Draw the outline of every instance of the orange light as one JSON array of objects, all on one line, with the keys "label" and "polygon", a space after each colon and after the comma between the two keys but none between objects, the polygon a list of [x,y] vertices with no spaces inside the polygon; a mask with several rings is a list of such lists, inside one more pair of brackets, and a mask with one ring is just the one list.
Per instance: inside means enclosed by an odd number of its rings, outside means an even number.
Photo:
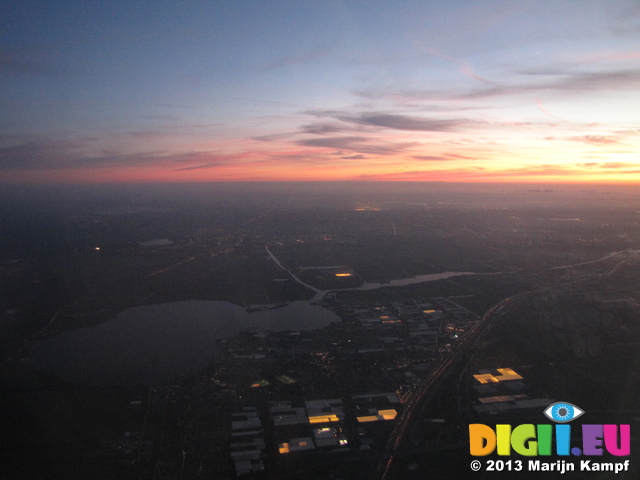
[{"label": "orange light", "polygon": [[394,420],[397,415],[397,411],[394,409],[389,409],[387,410],[379,410],[377,415],[371,415],[367,416],[357,417],[357,421],[360,423],[374,422],[379,421],[385,421]]},{"label": "orange light", "polygon": [[312,416],[308,417],[308,419],[309,423],[313,424],[317,423],[338,422],[339,422],[339,418],[334,414],[329,414],[331,415],[320,415]]},{"label": "orange light", "polygon": [[382,410],[378,412],[381,417],[385,420],[393,420],[397,417],[397,413],[395,409],[390,409],[388,410]]},{"label": "orange light", "polygon": [[290,452],[289,445],[288,443],[284,443],[279,445],[279,453],[282,454],[288,453]]},{"label": "orange light", "polygon": [[359,423],[374,422],[379,420],[377,416],[363,416],[361,417],[357,417],[357,419]]}]

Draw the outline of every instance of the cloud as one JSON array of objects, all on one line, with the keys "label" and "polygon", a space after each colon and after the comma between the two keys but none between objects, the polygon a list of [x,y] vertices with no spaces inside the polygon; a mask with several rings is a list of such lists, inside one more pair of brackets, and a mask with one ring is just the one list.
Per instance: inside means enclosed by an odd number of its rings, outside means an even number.
[{"label": "cloud", "polygon": [[[372,99],[387,99],[408,101],[469,100],[526,94],[538,94],[542,92],[559,93],[631,90],[640,88],[640,68],[632,68],[597,71],[570,71],[576,66],[566,66],[562,67],[548,67],[541,69],[522,70],[517,72],[509,72],[502,76],[508,78],[514,74],[525,77],[522,82],[510,81],[512,82],[492,83],[486,87],[474,88],[435,87],[431,88],[408,88],[404,86],[386,86],[353,93],[359,96]],[[531,81],[533,76],[536,81]]]},{"label": "cloud", "polygon": [[448,132],[456,129],[464,121],[456,120],[442,120],[426,119],[402,115],[378,113],[374,114],[363,114],[358,117],[338,117],[342,121],[393,129],[398,130],[415,131]]},{"label": "cloud", "polygon": [[363,153],[385,155],[402,152],[416,143],[380,143],[375,139],[359,136],[346,136],[342,137],[329,137],[305,139],[294,142],[298,145],[310,147],[319,147],[336,149],[341,150],[349,150]]},{"label": "cloud", "polygon": [[269,142],[286,138],[293,136],[296,133],[286,132],[288,133],[275,134],[256,136],[251,137],[252,140],[254,140],[262,142]]},{"label": "cloud", "polygon": [[235,160],[237,155],[229,155],[211,151],[189,152],[172,152],[163,150],[161,151],[155,151],[139,152],[127,154],[114,154],[106,152],[101,155],[96,155],[88,157],[76,158],[72,163],[73,166],[80,167],[89,167],[94,168],[98,167],[121,166],[125,167],[142,166],[175,166],[175,164],[197,164],[179,168],[182,169],[188,169],[201,168],[205,165],[213,166],[214,163],[227,163]]},{"label": "cloud", "polygon": [[417,178],[424,180],[425,176],[433,175],[435,172],[423,171],[410,171],[406,172],[400,172],[381,174],[363,174],[358,177],[358,179],[365,180],[414,180]]},{"label": "cloud", "polygon": [[567,90],[613,90],[635,88],[640,87],[640,69],[619,70],[599,72],[588,72],[572,74],[549,85],[548,89]]},{"label": "cloud", "polygon": [[27,141],[21,144],[0,148],[0,170],[39,170],[63,167],[69,165],[69,157],[71,153],[78,145],[74,142],[44,140],[39,139]]},{"label": "cloud", "polygon": [[185,171],[196,170],[213,168],[218,167],[222,165],[224,165],[224,163],[218,162],[211,162],[205,164],[197,165],[186,167],[175,169],[175,171]]},{"label": "cloud", "polygon": [[578,63],[589,64],[593,64],[623,61],[630,61],[640,59],[640,51],[605,51],[593,52],[583,56],[577,60]]},{"label": "cloud", "polygon": [[607,135],[585,135],[579,136],[569,137],[569,140],[575,141],[582,142],[594,145],[607,145],[616,144],[620,143],[617,136]]},{"label": "cloud", "polygon": [[329,137],[308,139],[300,140],[294,143],[302,146],[323,147],[341,149],[351,150],[355,149],[364,142],[367,142],[367,137],[351,136],[346,137]]},{"label": "cloud", "polygon": [[358,115],[351,115],[340,112],[332,111],[310,111],[306,113],[322,117],[330,117],[347,123],[406,131],[417,131],[448,132],[458,130],[461,126],[477,123],[466,119],[430,119],[413,116],[393,114],[381,112],[369,113],[362,113]]},{"label": "cloud", "polygon": [[602,169],[598,172],[603,174],[608,170],[620,174],[634,174],[639,172],[638,165],[620,163],[606,164],[555,165],[549,164],[534,165],[497,169],[487,169],[483,167],[447,169],[421,170],[375,174],[363,174],[353,179],[356,180],[425,181],[443,180],[447,181],[464,180],[478,180],[483,179],[489,181],[499,179],[528,179],[536,177],[561,177],[572,178],[583,175],[593,175],[593,166],[597,165]]},{"label": "cloud", "polygon": [[452,154],[450,153],[445,155],[453,159],[468,160],[477,160],[477,158],[475,157],[471,157],[463,155],[457,154]]},{"label": "cloud", "polygon": [[344,125],[337,125],[322,123],[310,124],[302,125],[299,131],[256,136],[251,137],[251,139],[263,142],[268,142],[280,140],[296,136],[302,134],[323,135],[347,132],[352,132],[356,129],[343,126]]},{"label": "cloud", "polygon": [[112,154],[106,153],[102,155],[78,158],[71,162],[74,167],[91,167],[91,168],[107,166],[137,166],[141,165],[154,164],[167,159],[167,153],[155,151],[153,152],[142,152],[130,154]]},{"label": "cloud", "polygon": [[412,156],[411,158],[418,160],[425,161],[447,161],[451,160],[451,159],[444,156]]},{"label": "cloud", "polygon": [[400,172],[396,172],[377,174],[363,174],[357,177],[358,180],[379,180],[383,181],[387,180],[396,181],[439,181],[443,180],[450,181],[466,178],[476,178],[486,176],[483,172],[482,168],[478,168],[474,171],[458,169],[444,170],[419,170]]},{"label": "cloud", "polygon": [[458,154],[447,153],[447,154],[436,156],[431,155],[423,156],[419,155],[410,157],[417,160],[432,161],[443,161],[466,160],[477,160],[477,158]]},{"label": "cloud", "polygon": [[566,120],[560,117],[559,117],[547,109],[540,98],[536,98],[536,103],[539,110],[544,113],[551,118],[558,120],[565,123],[571,123]]},{"label": "cloud", "polygon": [[640,5],[636,2],[629,2],[629,4],[623,6],[617,11],[613,21],[609,26],[612,33],[622,36],[632,36],[635,40],[640,30],[640,24],[638,21],[640,14]]},{"label": "cloud", "polygon": [[240,155],[230,155],[212,151],[194,152],[173,152],[165,150],[149,151],[130,153],[121,153],[105,150],[95,154],[86,154],[87,149],[91,147],[92,139],[87,142],[75,141],[59,141],[48,139],[33,139],[14,145],[0,148],[0,171],[45,171],[83,169],[101,169],[105,167],[125,168],[130,167],[153,167],[157,166],[174,167],[178,165],[185,165],[177,170],[186,170],[202,168],[210,168],[226,163],[237,161]]},{"label": "cloud", "polygon": [[301,130],[305,133],[323,135],[321,134],[336,133],[341,132],[345,130],[343,127],[335,125],[329,124],[311,124],[307,125],[303,125]]},{"label": "cloud", "polygon": [[476,74],[476,73],[472,66],[467,62],[463,60],[456,58],[450,56],[445,54],[434,48],[428,49],[428,53],[441,59],[451,62],[455,63],[458,67],[459,71],[466,76],[474,79],[486,84],[497,85],[497,83],[480,76]]},{"label": "cloud", "polygon": [[[167,154],[164,158],[170,162],[170,165],[179,164],[190,164],[185,166],[177,168],[173,171],[186,171],[207,169],[232,164],[245,159],[247,155],[243,153],[233,154],[221,153],[213,151],[202,151],[200,152],[185,152],[177,154]],[[253,155],[260,155],[254,151]]]},{"label": "cloud", "polygon": [[637,168],[638,164],[627,163],[623,162],[607,162],[599,165],[599,168],[616,170],[620,169]]},{"label": "cloud", "polygon": [[578,173],[572,166],[545,164],[535,165],[512,168],[501,169],[491,173],[491,176],[525,176],[523,177],[532,176],[540,176],[561,175],[565,176],[570,175],[574,175]]},{"label": "cloud", "polygon": [[154,138],[158,137],[162,138],[173,137],[196,136],[210,135],[214,128],[225,124],[219,123],[197,124],[186,124],[178,121],[174,118],[158,116],[153,116],[152,120],[164,120],[162,121],[172,120],[172,123],[160,126],[151,127],[144,130],[128,131],[127,135],[134,138]]},{"label": "cloud", "polygon": [[534,82],[517,85],[509,85],[495,86],[491,88],[472,91],[460,96],[464,98],[477,98],[501,95],[509,95],[542,91],[571,92],[618,90],[636,89],[640,87],[640,69],[627,69],[592,72],[576,72],[570,73],[553,71],[548,73],[556,77],[546,81]]}]

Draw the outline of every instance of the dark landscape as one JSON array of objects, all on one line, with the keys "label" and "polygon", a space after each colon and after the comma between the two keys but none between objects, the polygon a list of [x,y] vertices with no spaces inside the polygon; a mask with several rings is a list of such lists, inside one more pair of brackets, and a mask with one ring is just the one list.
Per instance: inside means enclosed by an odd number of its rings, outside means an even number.
[{"label": "dark landscape", "polygon": [[[489,478],[489,472],[470,472],[466,426],[470,423],[540,423],[542,407],[560,399],[581,406],[589,423],[631,423],[633,453],[637,448],[640,342],[639,312],[640,196],[633,190],[608,185],[589,189],[565,186],[358,183],[275,183],[68,187],[38,187],[2,192],[1,304],[3,412],[10,412],[1,436],[10,478],[249,478],[424,478],[430,474],[460,478]],[[489,412],[472,375],[496,368],[512,369],[523,378],[518,393],[530,403],[510,402],[511,408]],[[638,472],[633,466],[619,478],[635,478]]]}]

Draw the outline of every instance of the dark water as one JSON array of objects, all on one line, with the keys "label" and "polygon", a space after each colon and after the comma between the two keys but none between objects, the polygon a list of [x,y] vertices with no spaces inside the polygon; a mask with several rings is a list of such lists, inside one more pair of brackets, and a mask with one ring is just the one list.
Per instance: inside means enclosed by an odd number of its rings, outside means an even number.
[{"label": "dark water", "polygon": [[53,374],[70,381],[91,384],[129,384],[158,385],[167,383],[177,376],[205,366],[219,351],[215,341],[254,328],[263,328],[270,331],[308,330],[322,327],[341,319],[329,310],[301,301],[293,302],[285,307],[249,313],[239,306],[227,302],[191,300],[187,301],[136,307],[122,311],[116,318],[96,326],[65,332],[56,337],[36,344],[31,347],[29,361],[43,372]]}]

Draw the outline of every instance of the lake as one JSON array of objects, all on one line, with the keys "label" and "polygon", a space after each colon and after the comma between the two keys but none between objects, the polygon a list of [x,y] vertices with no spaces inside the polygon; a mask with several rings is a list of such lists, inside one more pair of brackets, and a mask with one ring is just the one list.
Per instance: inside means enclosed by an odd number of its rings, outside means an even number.
[{"label": "lake", "polygon": [[240,306],[228,302],[191,300],[187,301],[129,308],[119,313],[116,318],[95,326],[64,332],[55,337],[36,343],[31,347],[28,362],[34,365],[37,369],[70,381],[88,384],[157,385],[167,384],[177,376],[203,367],[220,353],[216,341],[253,328],[262,328],[270,331],[309,330],[323,327],[341,320],[336,314],[327,309],[301,301],[293,302],[283,307],[249,313]]}]

